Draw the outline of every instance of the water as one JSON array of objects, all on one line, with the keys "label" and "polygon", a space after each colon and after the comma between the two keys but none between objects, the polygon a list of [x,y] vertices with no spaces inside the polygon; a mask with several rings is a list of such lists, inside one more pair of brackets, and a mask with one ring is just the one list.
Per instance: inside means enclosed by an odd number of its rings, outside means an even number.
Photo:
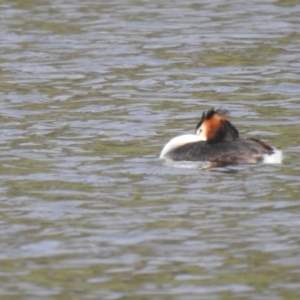
[{"label": "water", "polygon": [[[244,299],[263,300],[300,299],[300,255],[299,133],[300,127],[299,21],[300,5],[295,1],[163,1],[75,1],[59,0],[49,1],[0,1],[1,20],[0,25],[0,124],[1,128],[0,245],[0,299],[203,299],[213,300]],[[171,137],[192,132],[203,111],[214,106],[226,108],[242,136],[255,136],[284,151],[284,162],[280,165],[237,166],[207,171],[185,165],[172,166],[157,159],[162,147]]]}]

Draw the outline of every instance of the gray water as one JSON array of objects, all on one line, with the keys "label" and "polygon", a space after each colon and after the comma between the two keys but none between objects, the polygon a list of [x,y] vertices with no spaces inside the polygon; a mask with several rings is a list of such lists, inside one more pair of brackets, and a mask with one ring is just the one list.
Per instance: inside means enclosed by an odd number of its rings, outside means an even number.
[{"label": "gray water", "polygon": [[[0,132],[1,136],[0,237],[0,299],[136,299],[275,300],[300,298],[300,159],[300,117],[300,47],[299,2],[290,0],[270,1],[94,1],[65,0],[44,1],[0,0]],[[244,137],[256,137],[283,151],[283,164],[227,167],[208,171],[197,168],[170,165],[158,159],[159,152],[169,139],[179,134],[192,133],[203,111],[212,107],[221,107],[228,110],[230,118]]]}]

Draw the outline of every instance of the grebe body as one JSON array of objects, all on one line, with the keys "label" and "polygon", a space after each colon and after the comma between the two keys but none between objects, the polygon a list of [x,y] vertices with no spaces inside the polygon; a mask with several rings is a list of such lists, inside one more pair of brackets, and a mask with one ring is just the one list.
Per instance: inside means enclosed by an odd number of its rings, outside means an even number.
[{"label": "grebe body", "polygon": [[202,117],[196,128],[195,134],[188,134],[179,136],[174,138],[165,145],[160,155],[160,158],[169,159],[176,161],[206,161],[211,163],[215,166],[221,166],[233,164],[254,164],[262,162],[281,162],[281,151],[277,151],[260,140],[252,138],[246,139],[240,138],[238,130],[229,122],[223,112],[212,109],[206,113],[203,113]]}]

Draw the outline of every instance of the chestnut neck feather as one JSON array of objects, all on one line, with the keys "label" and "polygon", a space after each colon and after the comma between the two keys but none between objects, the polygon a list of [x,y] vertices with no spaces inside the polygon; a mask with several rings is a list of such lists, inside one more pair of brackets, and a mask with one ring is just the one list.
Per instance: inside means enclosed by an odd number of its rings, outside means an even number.
[{"label": "chestnut neck feather", "polygon": [[203,125],[207,128],[206,133],[207,143],[215,143],[225,141],[232,141],[239,137],[239,133],[237,129],[229,122],[223,112],[218,110],[210,109],[207,113],[203,113],[202,117],[200,121],[197,125],[196,130],[200,128]]}]

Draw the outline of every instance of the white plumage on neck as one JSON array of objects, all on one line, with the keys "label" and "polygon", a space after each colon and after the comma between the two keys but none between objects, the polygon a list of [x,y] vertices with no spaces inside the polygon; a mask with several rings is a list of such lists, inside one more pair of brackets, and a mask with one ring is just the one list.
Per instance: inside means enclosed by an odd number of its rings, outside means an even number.
[{"label": "white plumage on neck", "polygon": [[184,135],[183,135],[175,137],[168,142],[164,147],[160,155],[160,158],[166,158],[166,155],[171,151],[176,148],[185,144],[186,144],[199,141],[203,141],[205,140],[203,136],[201,136],[193,134],[186,134]]}]

